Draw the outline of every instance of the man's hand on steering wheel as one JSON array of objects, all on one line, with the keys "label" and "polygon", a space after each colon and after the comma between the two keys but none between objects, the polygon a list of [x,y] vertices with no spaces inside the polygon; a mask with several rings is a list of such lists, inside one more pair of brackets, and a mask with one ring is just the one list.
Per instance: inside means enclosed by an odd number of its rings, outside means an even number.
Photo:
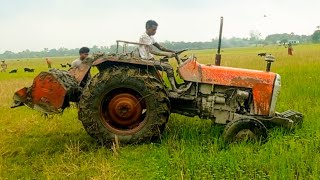
[{"label": "man's hand on steering wheel", "polygon": [[[162,55],[166,56],[162,59],[166,59],[174,57],[177,61],[177,62],[179,65],[183,63],[179,57],[179,55],[183,52],[187,51],[189,49],[184,49],[184,50],[169,52],[163,52]],[[167,59],[166,61],[168,61]]]},{"label": "man's hand on steering wheel", "polygon": [[176,53],[170,52],[165,52],[165,54],[164,55],[169,58],[176,57],[178,55]]}]

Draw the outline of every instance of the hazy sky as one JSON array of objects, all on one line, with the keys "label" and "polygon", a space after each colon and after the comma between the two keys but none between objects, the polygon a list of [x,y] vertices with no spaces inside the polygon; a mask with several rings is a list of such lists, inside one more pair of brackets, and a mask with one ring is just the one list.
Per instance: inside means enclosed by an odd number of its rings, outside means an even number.
[{"label": "hazy sky", "polygon": [[222,0],[218,1],[210,0],[90,0],[0,0],[0,54],[7,50],[18,52],[26,49],[37,50],[65,47],[72,48],[84,46],[107,46],[115,43],[117,39],[123,40],[136,41],[145,30],[145,22],[150,19],[156,20],[159,25],[155,39],[160,42],[165,40],[174,41],[207,41],[218,36],[220,16],[224,16],[224,24],[223,37],[248,37],[250,30],[260,31],[263,37],[269,34],[278,33],[312,34],[320,22],[320,0]]}]

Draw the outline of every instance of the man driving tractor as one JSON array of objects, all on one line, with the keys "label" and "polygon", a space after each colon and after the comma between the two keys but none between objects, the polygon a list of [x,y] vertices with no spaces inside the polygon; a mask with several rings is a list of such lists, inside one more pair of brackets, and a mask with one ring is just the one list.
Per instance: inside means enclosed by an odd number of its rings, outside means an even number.
[{"label": "man driving tractor", "polygon": [[[157,43],[153,37],[156,33],[158,25],[157,21],[152,20],[148,20],[146,23],[146,31],[141,35],[139,39],[139,43],[143,44],[147,44],[145,45],[139,45],[139,49],[138,47],[140,57],[143,59],[150,60],[155,60],[153,56],[154,55],[161,56],[165,56],[169,58],[177,56],[176,52],[172,50],[166,48]],[[176,83],[174,77],[174,72],[172,67],[169,63],[165,62],[163,62],[155,61],[155,66],[158,68],[165,70],[173,91],[178,92],[182,92],[182,90],[176,87]],[[152,47],[154,46],[160,50],[162,51],[157,51]]]},{"label": "man driving tractor", "polygon": [[[141,36],[139,40],[139,43],[147,44],[149,45],[140,45],[139,48],[139,53],[141,57],[141,58],[150,60],[153,59],[153,54],[156,55],[161,56],[174,57],[176,56],[175,51],[171,50],[168,49],[164,47],[157,43],[153,37],[156,33],[158,25],[156,21],[152,20],[148,20],[146,23],[146,30]],[[156,47],[162,51],[155,51],[152,47],[152,45]]]}]

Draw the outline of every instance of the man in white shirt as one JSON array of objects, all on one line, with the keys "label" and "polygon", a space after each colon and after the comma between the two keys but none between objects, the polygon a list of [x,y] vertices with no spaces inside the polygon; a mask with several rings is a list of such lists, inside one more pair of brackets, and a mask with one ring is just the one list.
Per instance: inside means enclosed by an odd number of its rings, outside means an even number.
[{"label": "man in white shirt", "polygon": [[79,53],[80,57],[74,60],[71,64],[71,68],[74,68],[79,66],[82,62],[82,61],[88,57],[90,50],[88,47],[82,47],[81,49],[80,47]]},{"label": "man in white shirt", "polygon": [[[145,33],[142,34],[139,40],[139,43],[143,44],[147,44],[145,45],[139,45],[139,49],[138,47],[140,57],[143,59],[150,60],[154,60],[154,59],[153,55],[164,56],[166,56],[170,58],[172,57],[176,57],[175,51],[171,50],[168,49],[164,47],[157,43],[153,37],[156,33],[158,25],[154,20],[148,20],[146,23],[146,29]],[[180,93],[185,91],[185,89],[177,88],[176,82],[174,76],[174,72],[172,66],[168,63],[164,62],[154,61],[155,67],[160,70],[162,70],[162,69],[166,72],[173,91]],[[153,46],[157,47],[157,48],[162,51],[155,51],[153,47]]]},{"label": "man in white shirt", "polygon": [[[77,68],[79,67],[84,60],[88,57],[90,50],[88,47],[82,47],[81,49],[80,47],[79,54],[80,56],[71,63],[71,67],[72,69]],[[91,79],[90,70],[85,76],[82,81],[80,85],[82,87],[83,87],[87,84],[86,83]]]},{"label": "man in white shirt", "polygon": [[[146,59],[148,60],[153,59],[153,55],[163,56],[172,57],[176,56],[175,51],[171,50],[168,49],[164,47],[157,43],[153,37],[156,33],[158,25],[154,20],[148,20],[146,23],[146,30],[141,36],[139,40],[139,43],[146,44],[148,45],[140,45],[139,48],[139,53],[141,58]],[[153,49],[153,46],[157,47],[160,51],[161,50],[160,52]]]}]

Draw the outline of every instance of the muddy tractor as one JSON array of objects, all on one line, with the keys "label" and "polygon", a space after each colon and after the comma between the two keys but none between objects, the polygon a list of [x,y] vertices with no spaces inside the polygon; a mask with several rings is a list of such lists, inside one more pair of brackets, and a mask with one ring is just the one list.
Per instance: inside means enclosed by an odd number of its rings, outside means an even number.
[{"label": "muddy tractor", "polygon": [[[184,59],[176,58],[178,65],[177,74],[184,81],[179,84],[175,82],[176,89],[169,83],[165,83],[165,73],[161,65],[168,65],[166,58],[156,61],[144,60],[129,53],[118,53],[110,55],[99,54],[87,59],[78,68],[73,68],[68,71],[53,69],[48,72],[42,72],[35,78],[31,87],[21,89],[15,92],[13,108],[24,105],[48,114],[60,113],[73,102],[78,103],[78,117],[89,134],[98,141],[103,144],[109,143],[117,136],[121,143],[137,143],[147,141],[160,136],[165,127],[171,113],[176,113],[191,117],[198,116],[202,118],[209,119],[218,124],[226,124],[223,136],[228,143],[244,138],[267,140],[267,127],[277,125],[289,128],[293,128],[302,122],[303,117],[301,113],[290,110],[280,113],[275,110],[277,99],[280,91],[281,81],[280,75],[269,71],[261,71],[201,64],[194,55]],[[94,66],[100,71],[91,78],[90,69]],[[267,54],[266,58],[268,65],[275,59]]]},{"label": "muddy tractor", "polygon": [[[132,53],[127,53],[126,44],[144,45],[125,41],[117,41],[117,44],[124,43],[122,51],[118,48],[116,53],[107,55],[100,53],[94,54],[92,58],[88,58],[79,66],[68,71],[53,69],[48,72],[41,72],[34,80],[32,86],[23,88],[14,93],[14,103],[12,107],[24,105],[48,114],[60,113],[73,102],[77,103],[78,111],[78,117],[88,134],[102,144],[108,144],[116,138],[122,143],[128,144],[144,142],[156,139],[161,135],[165,128],[171,113],[175,113],[191,117],[199,116],[204,119],[211,119],[214,123],[225,125],[223,137],[228,143],[244,139],[249,139],[265,141],[268,137],[267,128],[275,126],[280,126],[291,129],[302,123],[303,117],[301,113],[291,110],[280,113],[275,109],[281,86],[281,80],[280,75],[270,71],[271,64],[274,60],[274,56],[266,54],[267,67],[265,71],[252,70],[220,66],[220,56],[217,56],[215,65],[200,64],[194,55],[180,59],[180,54],[186,50],[177,52],[176,60],[178,65],[176,74],[183,82],[167,82],[165,67],[170,67],[167,57],[156,60],[145,60]],[[91,78],[90,69],[95,66],[100,71]]]}]

